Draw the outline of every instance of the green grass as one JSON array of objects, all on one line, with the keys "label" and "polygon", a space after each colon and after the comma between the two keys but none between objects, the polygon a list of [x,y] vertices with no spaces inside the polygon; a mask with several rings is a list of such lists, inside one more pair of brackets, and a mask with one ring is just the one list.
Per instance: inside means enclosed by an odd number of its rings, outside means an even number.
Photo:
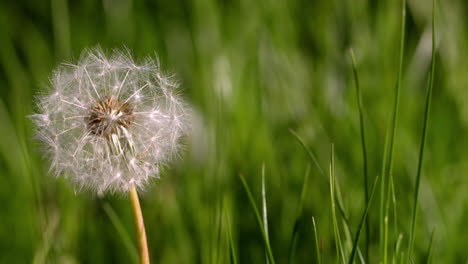
[{"label": "green grass", "polygon": [[127,247],[128,252],[131,257],[133,262],[138,262],[138,252],[136,247],[133,243],[126,229],[120,220],[118,216],[115,211],[109,204],[105,203],[103,206],[105,212],[108,216],[112,224],[115,228],[118,233],[121,240],[125,245],[126,249]]},{"label": "green grass", "polygon": [[[266,202],[264,194],[263,196],[262,194],[263,215],[262,213],[263,219],[260,215],[260,213],[256,205],[255,200],[251,191],[244,177],[241,175],[240,177],[249,198],[249,200],[255,213],[257,220],[262,231],[262,235],[264,240],[267,258],[267,262],[273,263],[274,264],[275,262],[272,251],[270,243],[270,241],[268,233],[267,221],[266,212]],[[262,190],[264,190],[264,177],[262,177]]]},{"label": "green grass", "polygon": [[[351,58],[356,90],[356,96],[359,113],[359,120],[361,135],[362,152],[363,158],[363,163],[364,195],[364,199],[366,202],[366,211],[368,210],[369,206],[368,200],[370,200],[369,196],[368,177],[367,153],[365,132],[364,117],[362,102],[362,97],[360,89],[358,74],[355,57],[353,50],[351,48],[350,54]],[[368,219],[366,217],[362,217],[366,219],[365,223],[366,241],[366,261],[369,261],[369,251],[370,231],[370,227]],[[353,253],[357,247],[357,241],[355,241],[353,245]],[[351,254],[351,263],[354,259],[354,254]],[[357,235],[355,236],[357,240],[359,236],[360,227]]]},{"label": "green grass", "polygon": [[331,153],[329,173],[330,189],[330,196],[332,216],[334,237],[336,250],[336,254],[338,255],[338,262],[345,263],[345,255],[342,242],[342,238],[340,233],[340,229],[338,223],[338,217],[336,213],[336,184],[335,172],[334,157],[334,147],[332,143],[331,149]]},{"label": "green grass", "polygon": [[[381,196],[383,199],[381,203],[381,212],[384,212],[381,226],[383,226],[383,230],[381,230],[380,236],[383,236],[383,255],[383,263],[388,264],[389,230],[389,220],[390,200],[390,196],[392,189],[392,184],[394,180],[393,169],[395,141],[397,137],[398,115],[399,110],[400,94],[403,76],[403,66],[405,46],[406,24],[406,0],[402,0],[401,2],[400,45],[399,60],[395,90],[394,103],[392,117],[392,123],[388,129],[392,131],[390,135],[388,150],[386,143],[384,150],[384,159],[382,168],[382,172],[384,177],[382,181],[383,182],[381,192]],[[388,151],[388,169],[386,166],[387,163],[386,156],[387,151]]]},{"label": "green grass", "polygon": [[363,225],[364,222],[367,218],[371,203],[379,178],[376,178],[373,185],[369,198],[366,201],[366,207],[363,213],[360,221],[358,227],[353,243],[353,247],[351,253],[350,252],[349,262],[347,262],[351,264],[354,263],[355,255],[356,254],[359,240]]},{"label": "green grass", "polygon": [[321,256],[319,243],[317,227],[316,226],[315,219],[316,218],[312,217],[312,221],[314,234],[314,239],[316,259],[315,260],[316,263],[319,264],[321,263]]},{"label": "green grass", "polygon": [[[76,192],[67,181],[52,177],[34,136],[33,127],[27,116],[35,111],[34,96],[46,92],[51,72],[59,63],[76,60],[83,49],[99,45],[106,49],[128,47],[138,59],[157,54],[164,70],[175,74],[181,83],[181,93],[194,108],[194,127],[182,157],[165,169],[161,177],[140,196],[153,263],[339,263],[448,263],[465,263],[468,212],[467,176],[468,143],[464,138],[468,131],[468,50],[468,34],[465,20],[468,3],[461,0],[439,1],[433,8],[424,1],[370,1],[366,0],[306,1],[239,0],[155,1],[132,0],[110,1],[52,1],[1,1],[0,6],[0,186],[0,263],[136,263],[135,241],[130,204],[123,196],[100,197],[87,192]],[[371,202],[372,184],[377,177],[379,181]]]},{"label": "green grass", "polygon": [[[305,174],[299,201],[297,207],[297,211],[296,215],[297,217],[294,223],[294,226],[291,238],[291,242],[289,248],[289,263],[294,263],[297,246],[297,242],[299,238],[299,234],[302,233],[302,229],[304,228],[304,214],[303,214],[305,198],[307,193],[308,184],[308,180],[310,175],[311,168],[312,167],[308,166]],[[317,258],[319,256],[318,251],[316,253]],[[314,228],[314,230],[316,236],[316,231]]]},{"label": "green grass", "polygon": [[[431,70],[429,79],[428,83],[428,87],[425,106],[424,119],[419,155],[418,163],[415,186],[414,194],[414,198],[411,222],[411,226],[409,239],[408,254],[408,262],[412,256],[414,244],[414,237],[416,221],[418,211],[421,180],[423,159],[424,157],[429,118],[431,106],[431,100],[433,91],[435,70],[436,62],[436,42],[435,19],[435,0],[433,0],[432,23],[432,49],[431,66]],[[432,246],[432,237],[430,243]],[[431,236],[433,236],[433,232]]]}]

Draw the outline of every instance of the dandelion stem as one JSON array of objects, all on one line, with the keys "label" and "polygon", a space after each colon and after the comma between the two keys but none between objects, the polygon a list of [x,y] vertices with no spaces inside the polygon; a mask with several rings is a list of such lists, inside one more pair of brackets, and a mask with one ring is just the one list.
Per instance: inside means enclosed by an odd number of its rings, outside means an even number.
[{"label": "dandelion stem", "polygon": [[129,191],[129,196],[132,208],[133,215],[135,224],[136,232],[138,243],[138,248],[140,260],[139,264],[150,264],[149,254],[148,250],[146,234],[144,225],[144,221],[137,192],[137,190],[133,184]]}]

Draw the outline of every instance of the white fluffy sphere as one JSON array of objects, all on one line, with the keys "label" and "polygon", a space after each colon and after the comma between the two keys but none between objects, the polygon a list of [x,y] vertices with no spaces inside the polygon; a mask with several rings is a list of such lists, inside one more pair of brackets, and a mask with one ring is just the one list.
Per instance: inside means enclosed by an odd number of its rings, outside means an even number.
[{"label": "white fluffy sphere", "polygon": [[44,143],[51,162],[51,168],[59,175],[66,175],[78,189],[90,189],[98,193],[111,192],[125,192],[133,185],[140,189],[144,188],[150,178],[159,176],[160,167],[176,156],[180,148],[180,139],[188,130],[188,106],[176,95],[177,85],[172,79],[161,72],[158,62],[148,58],[141,64],[136,64],[128,51],[114,51],[110,57],[106,57],[100,49],[84,51],[77,64],[63,64],[55,70],[51,80],[51,94],[39,96],[37,101],[38,113],[31,116],[37,128],[37,137]]}]

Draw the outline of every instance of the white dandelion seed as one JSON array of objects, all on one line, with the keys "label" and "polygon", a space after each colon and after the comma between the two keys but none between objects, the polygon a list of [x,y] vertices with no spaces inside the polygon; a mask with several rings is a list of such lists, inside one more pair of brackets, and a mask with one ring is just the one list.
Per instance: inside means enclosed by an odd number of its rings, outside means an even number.
[{"label": "white dandelion seed", "polygon": [[31,116],[37,128],[37,136],[44,144],[51,161],[51,168],[59,175],[65,175],[79,189],[90,189],[98,193],[111,192],[127,192],[133,185],[142,190],[150,178],[159,177],[160,168],[178,154],[181,146],[179,140],[188,130],[188,106],[176,95],[177,83],[161,72],[158,62],[148,58],[141,64],[135,64],[128,51],[114,51],[111,57],[107,58],[99,48],[84,51],[77,64],[64,64],[55,71],[51,79],[52,90],[50,94],[37,97],[38,113]]}]

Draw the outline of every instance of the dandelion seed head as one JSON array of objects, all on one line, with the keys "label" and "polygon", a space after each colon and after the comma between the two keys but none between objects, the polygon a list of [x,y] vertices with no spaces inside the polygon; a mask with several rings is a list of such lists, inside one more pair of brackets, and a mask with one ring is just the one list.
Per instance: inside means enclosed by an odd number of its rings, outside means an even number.
[{"label": "dandelion seed head", "polygon": [[51,90],[49,94],[38,97],[37,102],[38,113],[31,116],[36,126],[37,137],[43,142],[51,162],[51,168],[58,175],[64,175],[79,189],[89,189],[98,193],[126,192],[134,183],[139,189],[144,189],[150,179],[159,177],[160,168],[177,156],[181,148],[180,138],[186,134],[189,126],[189,108],[177,93],[178,84],[160,70],[158,61],[148,58],[141,64],[135,63],[129,52],[114,50],[110,57],[106,57],[100,48],[84,51],[77,64],[63,64],[55,70],[51,79]]}]

